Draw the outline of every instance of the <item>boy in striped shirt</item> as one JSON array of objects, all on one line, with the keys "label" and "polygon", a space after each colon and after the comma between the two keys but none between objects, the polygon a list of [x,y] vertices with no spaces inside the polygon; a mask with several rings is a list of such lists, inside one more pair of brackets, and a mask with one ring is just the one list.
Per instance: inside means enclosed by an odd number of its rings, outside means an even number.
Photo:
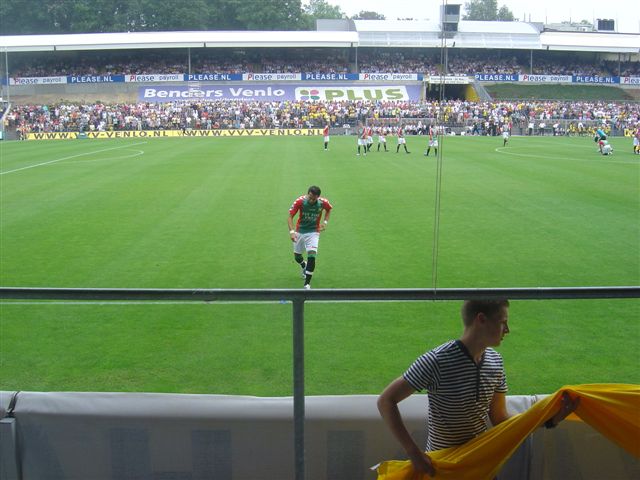
[{"label": "boy in striped shirt", "polygon": [[[426,390],[429,398],[427,452],[461,445],[481,434],[487,429],[485,421],[490,420],[494,426],[511,417],[506,408],[507,383],[501,355],[492,348],[499,345],[508,332],[508,300],[469,300],[464,302],[462,309],[464,331],[460,339],[447,342],[427,352],[416,360],[404,374],[389,384],[378,399],[378,409],[391,431],[407,452],[415,471],[434,476],[436,472],[429,456],[420,449],[406,429],[397,404],[417,391]],[[544,424],[549,428],[554,427],[577,407],[579,400],[565,395],[562,408]]]}]

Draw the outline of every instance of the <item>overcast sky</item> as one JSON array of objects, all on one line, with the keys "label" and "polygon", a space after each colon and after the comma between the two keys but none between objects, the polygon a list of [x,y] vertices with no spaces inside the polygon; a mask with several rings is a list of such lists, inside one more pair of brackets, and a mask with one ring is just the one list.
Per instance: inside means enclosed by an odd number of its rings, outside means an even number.
[{"label": "overcast sky", "polygon": [[[617,32],[640,33],[640,0],[615,0],[607,1],[597,0],[498,0],[498,6],[506,5],[514,14],[517,19],[521,21],[525,18],[532,21],[552,23],[571,20],[578,22],[584,19],[590,21],[599,18],[610,18],[615,20]],[[439,7],[443,4],[442,0],[327,0],[327,3],[340,6],[341,10],[349,16],[354,15],[364,10],[374,11],[384,15],[387,20],[394,20],[398,18],[414,18],[418,20],[428,19],[436,22],[439,17]],[[466,1],[448,0],[448,3],[464,5]]]}]

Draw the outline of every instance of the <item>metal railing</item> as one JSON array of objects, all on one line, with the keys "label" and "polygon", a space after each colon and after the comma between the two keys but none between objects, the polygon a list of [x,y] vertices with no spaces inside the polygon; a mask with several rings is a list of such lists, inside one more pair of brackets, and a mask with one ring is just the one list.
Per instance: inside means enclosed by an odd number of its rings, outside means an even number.
[{"label": "metal railing", "polygon": [[477,289],[321,289],[313,290],[291,289],[273,289],[267,290],[249,289],[111,289],[0,287],[0,300],[55,300],[78,301],[151,301],[201,302],[292,302],[293,371],[294,443],[295,480],[305,480],[305,448],[304,439],[305,417],[304,356],[304,303],[309,301],[353,302],[360,301],[445,301],[475,299],[506,298],[510,300],[609,299],[640,298],[640,286],[611,286],[607,287],[564,287]]}]

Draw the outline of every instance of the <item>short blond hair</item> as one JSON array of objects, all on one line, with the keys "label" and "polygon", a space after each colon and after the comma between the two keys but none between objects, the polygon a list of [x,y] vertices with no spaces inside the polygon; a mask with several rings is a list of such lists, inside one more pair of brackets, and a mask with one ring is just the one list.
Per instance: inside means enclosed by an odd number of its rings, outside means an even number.
[{"label": "short blond hair", "polygon": [[488,318],[500,312],[504,308],[509,308],[509,300],[505,299],[479,299],[477,300],[466,300],[463,304],[461,310],[461,315],[465,326],[469,326],[473,323],[473,319],[480,313],[484,313]]}]

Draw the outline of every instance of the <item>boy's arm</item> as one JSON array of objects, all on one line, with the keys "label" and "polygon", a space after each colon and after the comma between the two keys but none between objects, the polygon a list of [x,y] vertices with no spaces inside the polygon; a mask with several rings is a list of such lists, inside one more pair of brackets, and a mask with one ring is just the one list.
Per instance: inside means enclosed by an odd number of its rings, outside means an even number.
[{"label": "boy's arm", "polygon": [[378,399],[377,403],[378,409],[382,417],[394,436],[404,448],[412,463],[415,471],[424,473],[434,476],[435,470],[430,459],[417,445],[407,430],[402,418],[398,407],[398,403],[407,398],[416,391],[403,377],[399,377],[386,387]]}]

